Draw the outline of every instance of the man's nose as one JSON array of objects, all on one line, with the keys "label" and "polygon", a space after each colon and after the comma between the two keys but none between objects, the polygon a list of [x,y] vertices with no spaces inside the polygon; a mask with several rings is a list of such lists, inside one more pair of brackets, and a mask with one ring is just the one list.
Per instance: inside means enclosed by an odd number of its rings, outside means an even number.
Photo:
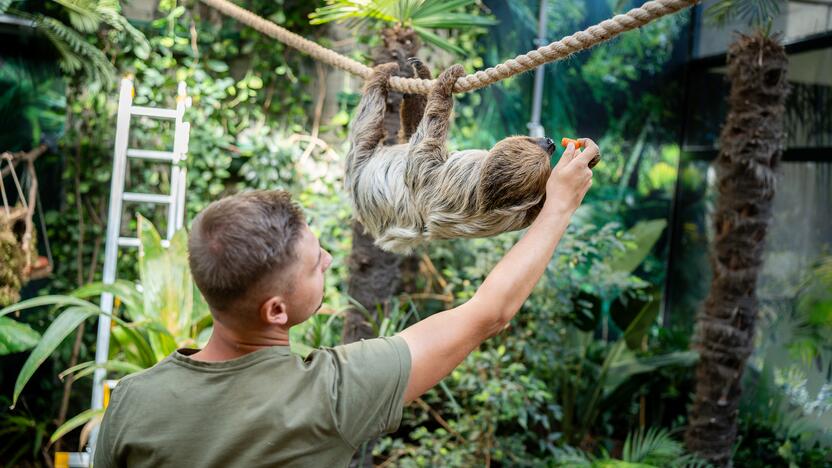
[{"label": "man's nose", "polygon": [[547,137],[543,138],[539,138],[537,142],[538,146],[539,146],[550,155],[554,152],[555,148],[555,142],[550,138]]}]

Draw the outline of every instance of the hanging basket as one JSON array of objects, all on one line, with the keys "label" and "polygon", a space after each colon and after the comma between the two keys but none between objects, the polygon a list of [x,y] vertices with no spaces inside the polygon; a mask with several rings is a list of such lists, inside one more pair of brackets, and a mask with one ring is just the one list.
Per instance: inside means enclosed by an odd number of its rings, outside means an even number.
[{"label": "hanging basket", "polygon": [[[0,306],[7,306],[20,300],[20,288],[28,281],[47,277],[51,274],[52,268],[49,258],[37,255],[37,234],[34,229],[33,219],[37,200],[37,180],[33,160],[47,149],[43,146],[31,152],[13,155],[3,152],[2,157],[9,163],[6,171],[0,171],[0,177],[11,174],[18,193],[18,205],[11,207],[7,204],[8,197],[4,186],[0,185],[3,190],[3,206],[0,210]],[[16,162],[25,161],[29,185],[28,201],[25,196],[15,171]]]},{"label": "hanging basket", "polygon": [[26,254],[23,249],[17,232],[22,225],[25,231],[25,218],[28,211],[22,207],[16,207],[7,214],[4,210],[0,210],[0,306],[7,306],[19,301],[20,297],[19,293],[25,281],[24,272],[26,261]]}]

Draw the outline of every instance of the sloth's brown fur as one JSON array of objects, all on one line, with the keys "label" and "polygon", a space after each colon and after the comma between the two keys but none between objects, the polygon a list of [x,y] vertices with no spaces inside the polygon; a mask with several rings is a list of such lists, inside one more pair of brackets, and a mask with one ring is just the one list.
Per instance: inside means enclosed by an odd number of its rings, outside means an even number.
[{"label": "sloth's brown fur", "polygon": [[[380,145],[384,135],[383,122],[389,77],[399,69],[394,63],[375,66],[375,73],[367,82],[350,133],[351,148],[347,156],[346,185],[352,200],[355,216],[383,249],[405,254],[421,243],[435,239],[486,237],[528,226],[538,213],[544,200],[546,183],[550,170],[549,158],[554,148],[551,140],[519,136],[507,138],[499,142],[490,150],[465,150],[448,154],[446,143],[453,103],[452,89],[455,81],[465,73],[460,65],[454,65],[442,73],[428,96],[406,95],[402,104],[400,142],[409,142],[391,146]],[[418,60],[410,59],[417,77],[429,79],[430,73]]]}]

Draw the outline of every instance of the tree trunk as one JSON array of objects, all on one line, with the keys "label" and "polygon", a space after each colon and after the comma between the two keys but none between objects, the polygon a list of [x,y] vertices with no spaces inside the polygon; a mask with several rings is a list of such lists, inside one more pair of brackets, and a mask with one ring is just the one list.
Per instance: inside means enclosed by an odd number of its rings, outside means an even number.
[{"label": "tree trunk", "polygon": [[[355,220],[352,227],[353,238],[351,254],[348,260],[349,273],[348,286],[348,294],[373,315],[380,305],[385,312],[391,297],[399,288],[401,276],[400,269],[403,258],[375,247],[373,238],[365,232],[364,227]],[[374,51],[374,63],[379,64],[397,61],[400,67],[399,76],[411,77],[411,72],[405,61],[409,58],[415,56],[420,46],[419,38],[413,30],[396,27],[382,30],[383,45]],[[344,343],[349,343],[374,336],[372,328],[360,310],[353,307],[347,311],[342,338]],[[385,137],[383,144],[396,144],[399,125],[399,110],[402,98],[402,93],[390,91],[388,97],[384,122],[385,128]],[[373,467],[372,451],[375,441],[370,441],[363,449],[358,451],[349,466]]]},{"label": "tree trunk", "polygon": [[728,116],[720,137],[720,150],[716,163],[719,193],[713,220],[715,235],[710,260],[713,276],[710,292],[698,317],[693,347],[701,354],[696,370],[696,391],[685,438],[688,449],[718,466],[731,466],[731,451],[736,438],[738,407],[741,394],[740,382],[746,361],[752,350],[758,306],[756,288],[775,189],[775,172],[784,144],[783,119],[785,109],[787,56],[777,40],[759,33],[739,37],[730,47],[728,53],[728,77],[731,83]]}]

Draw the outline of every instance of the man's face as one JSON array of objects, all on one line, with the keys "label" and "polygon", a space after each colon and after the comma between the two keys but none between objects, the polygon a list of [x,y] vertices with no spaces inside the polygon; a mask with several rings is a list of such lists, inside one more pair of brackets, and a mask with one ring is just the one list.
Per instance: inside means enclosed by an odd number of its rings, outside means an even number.
[{"label": "man's face", "polygon": [[324,290],[324,279],[325,271],[330,267],[332,260],[331,255],[321,247],[319,241],[306,224],[297,243],[298,259],[293,272],[292,288],[287,295],[289,306],[290,326],[303,322],[313,315],[322,305]]}]

